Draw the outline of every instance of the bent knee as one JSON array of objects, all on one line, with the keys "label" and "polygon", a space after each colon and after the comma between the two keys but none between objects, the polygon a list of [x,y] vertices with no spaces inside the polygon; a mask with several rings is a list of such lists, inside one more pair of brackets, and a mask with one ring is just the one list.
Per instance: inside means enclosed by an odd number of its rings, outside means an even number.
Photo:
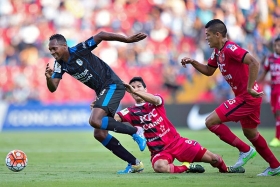
[{"label": "bent knee", "polygon": [[158,173],[165,173],[169,172],[168,166],[168,162],[165,160],[159,160],[155,162],[153,166],[154,171]]},{"label": "bent knee", "polygon": [[94,131],[94,138],[100,142],[104,140],[107,136],[108,135],[108,131],[96,129]]},{"label": "bent knee", "polygon": [[102,121],[98,119],[92,117],[89,119],[89,123],[92,127],[96,128],[100,128],[101,126]]}]

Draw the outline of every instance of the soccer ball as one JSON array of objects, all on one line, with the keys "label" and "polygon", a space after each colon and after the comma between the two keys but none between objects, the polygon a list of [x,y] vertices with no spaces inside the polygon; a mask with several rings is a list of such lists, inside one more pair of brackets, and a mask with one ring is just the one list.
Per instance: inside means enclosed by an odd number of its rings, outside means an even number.
[{"label": "soccer ball", "polygon": [[6,165],[11,171],[18,172],[23,170],[27,165],[28,160],[26,155],[23,151],[19,150],[13,150],[9,152],[6,157]]}]

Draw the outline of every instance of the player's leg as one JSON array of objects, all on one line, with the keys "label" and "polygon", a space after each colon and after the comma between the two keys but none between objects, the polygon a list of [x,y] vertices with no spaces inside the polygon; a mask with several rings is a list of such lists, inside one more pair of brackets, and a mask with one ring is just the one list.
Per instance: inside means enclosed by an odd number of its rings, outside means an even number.
[{"label": "player's leg", "polygon": [[99,94],[95,103],[92,109],[91,114],[89,121],[90,125],[98,129],[114,131],[114,132],[132,135],[133,139],[137,142],[141,151],[145,150],[146,144],[146,140],[144,136],[144,130],[141,128],[137,128],[117,121],[113,118],[116,111],[125,93],[125,88],[123,85],[119,85],[113,84],[115,85],[110,85]]},{"label": "player's leg", "polygon": [[152,157],[152,166],[155,172],[160,173],[179,173],[186,172],[188,169],[189,168],[185,165],[179,166],[175,166],[173,163],[174,159],[171,154],[163,152],[161,152]]},{"label": "player's leg", "polygon": [[269,146],[274,147],[280,147],[280,110],[276,110],[275,115],[276,124],[275,125],[275,136],[271,141],[269,144]]},{"label": "player's leg", "polygon": [[249,110],[247,110],[245,106],[247,106],[243,99],[237,97],[237,98],[229,100],[223,103],[214,111],[206,118],[206,125],[209,130],[214,133],[223,141],[232,146],[237,148],[240,152],[239,156],[238,161],[244,161],[234,166],[239,167],[245,164],[249,159],[253,158],[256,154],[256,153],[255,149],[247,144],[239,138],[224,124],[221,122],[234,121],[238,121],[245,116],[250,114],[252,112]]},{"label": "player's leg", "polygon": [[215,154],[204,148],[200,150],[200,151],[197,155],[195,159],[196,162],[202,162],[209,163],[214,167],[219,169],[219,172],[224,173],[244,173],[245,171],[246,170],[242,167],[236,168],[231,167],[227,167],[223,160],[219,155]]},{"label": "player's leg", "polygon": [[216,111],[213,111],[206,119],[206,125],[209,130],[218,136],[221,140],[230,145],[237,148],[240,152],[246,152],[250,151],[250,146],[243,141],[234,134],[226,125],[222,123]]},{"label": "player's leg", "polygon": [[99,141],[102,145],[108,149],[115,155],[128,163],[128,165],[126,169],[118,172],[119,173],[130,173],[141,172],[144,168],[144,166],[142,162],[136,158],[128,151],[124,148],[116,138],[109,134],[107,130],[94,129],[94,135],[95,139]]},{"label": "player's leg", "polygon": [[243,126],[243,130],[244,134],[251,143],[253,144],[257,151],[265,161],[269,163],[269,167],[262,173],[258,175],[260,176],[267,176],[280,175],[280,163],[270,149],[266,141],[260,133],[258,132],[257,127],[255,128],[244,128]]},{"label": "player's leg", "polygon": [[269,146],[274,147],[280,147],[280,104],[279,100],[280,94],[276,92],[277,93],[273,93],[272,91],[271,96],[271,105],[272,111],[274,114],[276,122],[275,127],[275,136],[269,144]]}]

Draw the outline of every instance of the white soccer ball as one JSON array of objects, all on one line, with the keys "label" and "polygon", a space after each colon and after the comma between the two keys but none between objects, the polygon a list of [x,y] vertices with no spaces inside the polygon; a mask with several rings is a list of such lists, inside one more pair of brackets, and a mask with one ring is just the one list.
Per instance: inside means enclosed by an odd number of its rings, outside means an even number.
[{"label": "white soccer ball", "polygon": [[26,155],[23,151],[19,150],[11,150],[7,155],[5,160],[6,164],[6,165],[11,171],[18,172],[23,170],[27,165],[28,160]]}]

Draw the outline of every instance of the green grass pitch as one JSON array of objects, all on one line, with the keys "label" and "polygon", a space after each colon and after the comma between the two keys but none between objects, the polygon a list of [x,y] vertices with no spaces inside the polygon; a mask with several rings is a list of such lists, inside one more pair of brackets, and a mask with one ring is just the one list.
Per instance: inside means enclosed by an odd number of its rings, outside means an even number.
[{"label": "green grass pitch", "polygon": [[[261,187],[265,186],[274,187],[279,186],[280,176],[270,177],[257,177],[256,175],[264,170],[269,165],[258,155],[247,163],[245,167],[247,173],[243,174],[226,174],[218,173],[218,170],[205,163],[200,163],[205,167],[206,172],[202,174],[162,174],[154,173],[151,167],[149,151],[140,152],[137,145],[129,136],[120,134],[112,134],[121,141],[120,142],[138,158],[144,162],[145,166],[144,172],[137,174],[117,175],[116,171],[125,168],[126,164],[125,162],[116,157],[93,138],[92,131],[81,131],[75,132],[71,131],[61,132],[46,131],[48,132],[4,132],[0,133],[0,184],[1,187],[65,187],[84,187],[88,186],[109,187],[121,186],[122,187],[174,187],[186,186],[193,187],[233,187],[238,186],[251,187]],[[220,154],[228,165],[234,164],[238,156],[237,150],[219,140],[216,136],[207,130],[197,131],[191,131],[187,129],[179,129],[180,135],[196,140],[211,151]],[[28,160],[28,165],[23,171],[16,173],[9,170],[5,165],[5,157],[10,150],[17,149],[23,150],[27,154]],[[260,129],[260,131],[269,142],[274,135],[274,129]],[[241,130],[234,129],[232,130],[248,143],[250,142],[243,135]],[[271,148],[278,159],[280,159],[280,148]],[[181,164],[176,161],[175,164]]]}]

